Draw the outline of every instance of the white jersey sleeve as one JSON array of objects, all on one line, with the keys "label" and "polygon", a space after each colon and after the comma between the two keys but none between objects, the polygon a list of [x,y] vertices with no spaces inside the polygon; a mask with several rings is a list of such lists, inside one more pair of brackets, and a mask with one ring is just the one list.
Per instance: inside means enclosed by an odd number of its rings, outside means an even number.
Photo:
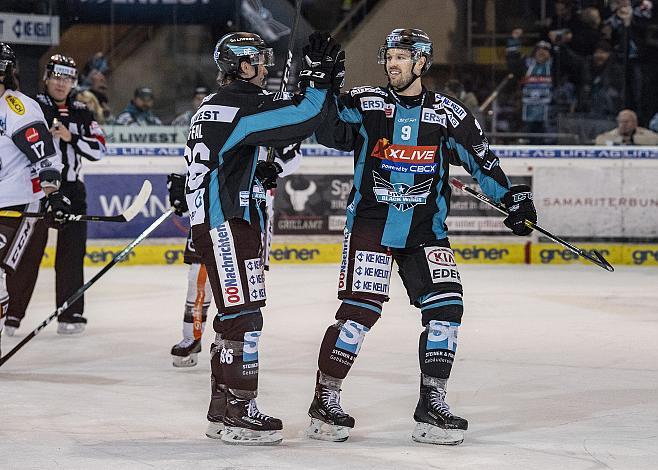
[{"label": "white jersey sleeve", "polygon": [[58,187],[61,179],[60,173],[62,166],[60,153],[49,131],[41,108],[34,100],[15,90],[6,90],[0,99],[0,207],[26,204],[45,196],[41,188],[49,186]]}]

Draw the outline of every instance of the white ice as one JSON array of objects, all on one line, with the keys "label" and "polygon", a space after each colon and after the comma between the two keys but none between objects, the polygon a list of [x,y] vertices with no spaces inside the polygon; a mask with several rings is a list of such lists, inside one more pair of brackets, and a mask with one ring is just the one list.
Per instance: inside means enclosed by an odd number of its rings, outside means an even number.
[{"label": "white ice", "polygon": [[[470,420],[465,442],[456,448],[417,444],[410,440],[418,386],[417,344],[420,327],[418,312],[407,303],[399,279],[394,275],[391,300],[385,307],[382,319],[366,337],[357,362],[345,384],[341,403],[356,419],[357,425],[347,443],[312,442],[303,437],[313,387],[318,345],[335,312],[336,266],[275,266],[268,276],[268,304],[260,347],[261,367],[259,405],[261,410],[284,419],[284,443],[277,447],[248,448],[229,446],[203,436],[209,392],[208,346],[213,335],[208,324],[199,366],[191,369],[173,369],[168,349],[179,340],[187,271],[184,266],[115,267],[87,293],[88,330],[81,337],[60,337],[53,323],[0,369],[0,469],[194,468],[231,469],[577,469],[656,469],[658,460],[658,268],[620,267],[612,274],[592,266],[461,266],[466,308],[447,398],[454,412]],[[27,319],[14,338],[2,337],[2,348],[6,352],[53,310],[53,271],[43,270]]]}]

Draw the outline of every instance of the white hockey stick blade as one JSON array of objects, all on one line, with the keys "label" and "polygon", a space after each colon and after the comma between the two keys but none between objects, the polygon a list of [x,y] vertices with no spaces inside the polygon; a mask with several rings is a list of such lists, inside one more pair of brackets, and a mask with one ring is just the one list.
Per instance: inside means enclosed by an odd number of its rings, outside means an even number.
[{"label": "white hockey stick blade", "polygon": [[144,206],[148,200],[151,194],[152,190],[152,185],[149,180],[145,180],[140,191],[133,201],[131,205],[121,214],[126,221],[132,220],[141,210]]}]

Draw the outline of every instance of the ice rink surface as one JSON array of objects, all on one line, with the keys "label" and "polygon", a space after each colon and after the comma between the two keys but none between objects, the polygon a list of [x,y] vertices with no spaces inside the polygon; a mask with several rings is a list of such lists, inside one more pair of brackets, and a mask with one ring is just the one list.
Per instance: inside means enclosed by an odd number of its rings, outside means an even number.
[{"label": "ice rink surface", "polygon": [[[204,436],[209,390],[208,346],[213,335],[209,324],[197,368],[173,369],[168,349],[179,340],[186,282],[186,266],[115,267],[87,293],[88,330],[80,337],[60,337],[53,323],[0,369],[0,468],[5,469],[286,469],[640,469],[658,469],[658,268],[620,267],[613,275],[593,266],[461,266],[465,295],[465,313],[447,399],[454,412],[471,421],[464,444],[453,448],[412,443],[413,414],[418,392],[417,342],[420,329],[419,313],[407,303],[400,280],[394,275],[390,301],[385,307],[382,319],[366,337],[358,361],[344,384],[342,404],[356,419],[356,427],[346,443],[311,441],[302,436],[308,421],[306,412],[312,396],[318,344],[338,305],[335,295],[337,266],[275,266],[268,276],[268,304],[260,347],[260,409],[284,420],[284,442],[280,446],[255,448],[228,446]],[[53,311],[53,270],[43,270],[29,315],[14,338],[2,337],[4,352]]]}]

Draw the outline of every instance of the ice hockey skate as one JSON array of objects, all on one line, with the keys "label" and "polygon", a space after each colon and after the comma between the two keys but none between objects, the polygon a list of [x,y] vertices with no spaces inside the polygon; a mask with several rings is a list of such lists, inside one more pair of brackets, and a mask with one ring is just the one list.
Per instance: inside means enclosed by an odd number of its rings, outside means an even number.
[{"label": "ice hockey skate", "polygon": [[468,428],[468,421],[451,413],[449,407],[445,401],[446,389],[441,387],[421,385],[420,397],[414,413],[414,419],[417,423],[412,435],[412,439],[417,442],[424,443],[444,445],[457,445],[463,442],[465,432]]},{"label": "ice hockey skate", "polygon": [[17,329],[18,329],[20,325],[20,321],[17,317],[8,316],[5,320],[4,331],[7,336],[11,336],[12,337],[14,336]]},{"label": "ice hockey skate", "polygon": [[201,352],[201,345],[200,340],[197,340],[189,338],[183,338],[181,341],[172,347],[171,352],[174,367],[195,367],[198,363],[198,353]]},{"label": "ice hockey skate", "polygon": [[306,432],[307,436],[313,439],[337,442],[343,442],[349,438],[349,429],[354,427],[355,422],[354,418],[344,412],[340,405],[340,389],[334,389],[321,384],[317,382],[313,400],[309,409],[308,413],[311,418],[311,423]]},{"label": "ice hockey skate", "polygon": [[83,333],[85,329],[87,320],[80,314],[72,314],[72,321],[60,321],[58,324],[57,333],[61,335],[74,335]]},{"label": "ice hockey skate", "polygon": [[282,423],[279,419],[265,415],[258,410],[255,399],[241,399],[236,397],[229,393],[227,402],[226,411],[224,418],[224,430],[221,434],[221,439],[224,443],[234,445],[274,445],[279,444],[282,440],[282,436],[280,432],[282,429]]},{"label": "ice hockey skate", "polygon": [[213,391],[207,414],[208,425],[206,432],[206,436],[213,439],[221,439],[225,427],[224,424],[224,416],[226,411],[227,397],[226,391],[221,387]]}]

